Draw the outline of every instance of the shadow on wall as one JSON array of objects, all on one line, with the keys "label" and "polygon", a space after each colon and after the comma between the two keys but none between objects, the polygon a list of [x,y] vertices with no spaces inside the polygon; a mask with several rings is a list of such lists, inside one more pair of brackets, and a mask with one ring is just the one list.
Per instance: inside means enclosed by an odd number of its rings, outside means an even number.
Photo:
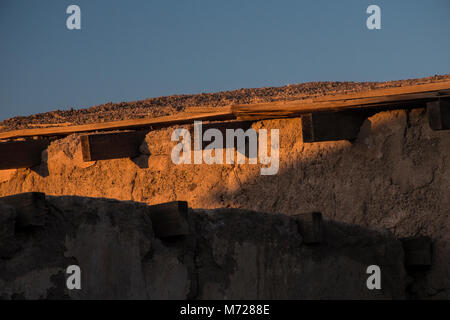
[{"label": "shadow on wall", "polygon": [[[140,203],[97,198],[65,196],[59,197],[48,196],[41,199],[46,204],[23,212],[23,205],[0,202],[0,297],[4,299],[143,299],[303,299],[401,299],[406,297],[407,280],[403,263],[402,244],[389,233],[375,231],[363,227],[327,221],[323,225],[323,238],[313,244],[306,241],[305,228],[299,229],[299,219],[280,214],[269,214],[239,209],[190,210],[188,215],[189,233],[184,236],[158,238],[154,230],[153,207]],[[368,265],[379,265],[382,269],[382,290],[369,290],[366,283],[369,276],[366,272]],[[81,268],[80,290],[67,288],[68,275],[66,270],[71,264]],[[30,218],[29,213],[38,219],[23,219],[24,215]]]},{"label": "shadow on wall", "polygon": [[199,203],[209,203],[215,206],[244,208],[252,210],[290,214],[315,211],[322,212],[327,218],[371,228],[388,229],[399,237],[407,237],[425,235],[433,238],[435,251],[432,270],[424,277],[420,276],[411,288],[411,294],[420,298],[449,298],[450,278],[447,271],[450,267],[450,195],[445,191],[450,189],[450,174],[448,164],[450,160],[450,133],[446,131],[431,131],[423,109],[382,112],[374,115],[364,122],[357,139],[351,143],[347,141],[323,142],[308,144],[301,141],[301,120],[270,120],[257,123],[256,127],[280,128],[280,168],[278,174],[271,176],[260,176],[259,166],[242,165],[233,167],[226,178],[228,184],[226,188],[219,188],[203,195]]}]

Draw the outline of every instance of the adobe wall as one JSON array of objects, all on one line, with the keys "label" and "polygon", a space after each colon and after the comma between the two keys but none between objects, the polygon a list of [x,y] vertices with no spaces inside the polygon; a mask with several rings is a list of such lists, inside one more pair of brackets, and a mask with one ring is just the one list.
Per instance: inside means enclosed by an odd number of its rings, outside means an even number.
[{"label": "adobe wall", "polygon": [[433,264],[431,270],[415,280],[413,285],[408,289],[413,296],[423,298],[448,298],[450,294],[450,150],[450,131],[433,131],[429,128],[424,109],[408,111],[404,110],[381,112],[365,121],[357,140],[352,143],[346,141],[303,144],[300,119],[270,120],[253,123],[254,128],[280,129],[280,166],[278,174],[271,176],[260,176],[260,165],[176,165],[171,162],[170,153],[174,144],[169,140],[174,128],[163,129],[149,133],[141,148],[142,154],[137,158],[82,163],[79,139],[75,135],[53,142],[43,156],[44,162],[39,168],[0,171],[0,196],[30,191],[39,191],[51,195],[75,195],[87,197],[102,197],[156,204],[176,200],[186,200],[192,208],[210,209],[217,208],[241,208],[264,212],[292,214],[319,210],[328,219],[361,226],[365,228],[390,231],[397,237],[428,235],[433,239]]}]

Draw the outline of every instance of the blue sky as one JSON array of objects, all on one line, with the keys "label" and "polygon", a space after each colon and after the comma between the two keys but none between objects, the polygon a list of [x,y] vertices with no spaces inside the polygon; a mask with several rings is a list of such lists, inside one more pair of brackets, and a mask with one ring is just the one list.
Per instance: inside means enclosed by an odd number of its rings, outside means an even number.
[{"label": "blue sky", "polygon": [[[128,101],[173,94],[211,92],[241,88],[274,86],[312,81],[384,81],[450,73],[450,0],[390,0],[386,1],[372,0],[298,0],[294,1],[280,0],[159,0],[70,0],[0,0],[0,120],[18,115],[26,115],[59,109],[82,108],[107,102]],[[66,25],[66,7],[75,3],[81,7],[81,30],[67,30]],[[372,3],[381,7],[381,30],[367,30],[366,25],[366,9]]]}]

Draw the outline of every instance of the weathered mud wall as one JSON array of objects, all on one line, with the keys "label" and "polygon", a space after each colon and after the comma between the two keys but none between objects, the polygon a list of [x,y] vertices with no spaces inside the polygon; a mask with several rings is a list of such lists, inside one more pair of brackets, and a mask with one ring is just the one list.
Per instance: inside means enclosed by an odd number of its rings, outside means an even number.
[{"label": "weathered mud wall", "polygon": [[[403,264],[403,245],[388,232],[381,233],[359,227],[325,221],[323,243],[308,246],[304,241],[296,219],[281,214],[266,214],[239,209],[189,210],[190,235],[161,240],[154,236],[148,205],[131,202],[66,196],[62,197],[47,197],[43,224],[33,227],[17,223],[18,213],[11,207],[0,204],[0,244],[0,297],[4,299],[40,299],[44,298],[67,299],[256,299],[319,299],[335,298],[362,299],[402,299],[406,297],[407,276]],[[368,290],[366,269],[371,263],[382,267],[382,290]],[[66,286],[66,267],[77,264],[81,269],[81,290],[68,290]]]},{"label": "weathered mud wall", "polygon": [[346,141],[304,144],[301,135],[301,123],[299,119],[270,120],[254,123],[253,128],[280,129],[280,168],[278,174],[271,176],[260,176],[260,165],[173,165],[170,156],[173,144],[169,139],[174,127],[148,133],[145,143],[141,147],[142,155],[137,158],[83,163],[78,139],[75,135],[53,142],[43,156],[44,161],[42,165],[31,170],[14,170],[0,172],[0,196],[29,191],[38,191],[53,195],[74,195],[90,197],[104,197],[155,204],[175,200],[187,200],[191,207],[208,209],[229,207],[276,213],[292,214],[311,211],[321,211],[325,218],[373,229],[388,229],[397,237],[428,235],[433,239],[433,267],[409,288],[410,293],[419,298],[448,298],[450,294],[450,180],[450,133],[446,131],[432,131],[428,126],[424,110],[417,109],[412,111],[394,111],[377,113],[365,122],[356,141],[351,143]]}]

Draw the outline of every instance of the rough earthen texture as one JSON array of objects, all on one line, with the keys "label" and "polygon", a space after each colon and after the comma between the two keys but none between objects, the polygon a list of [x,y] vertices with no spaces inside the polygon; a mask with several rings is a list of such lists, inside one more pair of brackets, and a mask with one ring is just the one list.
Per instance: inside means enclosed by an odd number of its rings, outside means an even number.
[{"label": "rough earthen texture", "polygon": [[[39,228],[25,229],[14,227],[15,212],[13,208],[0,204],[0,240],[16,244],[15,249],[0,247],[0,298],[7,299],[201,299],[299,298],[320,299],[334,298],[363,299],[402,299],[406,297],[407,278],[403,264],[403,251],[401,243],[388,232],[381,233],[359,227],[330,222],[324,224],[324,243],[310,246],[304,244],[296,220],[285,215],[266,214],[236,209],[204,210],[190,210],[189,217],[192,235],[163,241],[154,237],[148,206],[138,203],[66,196],[62,197],[47,197],[48,214],[45,224]],[[382,290],[367,290],[366,267],[377,263],[382,269]],[[67,290],[66,285],[66,267],[77,264],[81,269],[81,290]]]},{"label": "rough earthen texture", "polygon": [[[191,222],[198,236],[179,243],[164,243],[154,237],[150,230],[151,222],[144,219],[146,206],[67,197],[49,199],[51,214],[45,230],[16,230],[14,209],[0,204],[0,288],[5,288],[1,295],[8,298],[62,297],[68,294],[60,289],[64,279],[63,266],[76,261],[85,265],[89,273],[106,273],[93,281],[83,293],[71,293],[67,297],[104,297],[183,298],[242,297],[277,298],[350,297],[371,298],[373,293],[360,291],[359,283],[367,276],[358,272],[374,259],[387,267],[388,279],[382,298],[450,298],[450,131],[431,131],[423,109],[379,112],[366,120],[356,140],[304,144],[300,119],[268,120],[253,123],[253,129],[280,129],[280,168],[275,176],[260,176],[260,168],[265,165],[174,165],[171,160],[173,127],[150,132],[141,146],[141,153],[137,158],[90,162],[82,162],[79,138],[76,134],[53,142],[42,155],[42,165],[30,169],[0,170],[0,197],[34,190],[57,196],[101,197],[155,204],[176,200],[187,200],[192,208],[200,208]],[[292,99],[380,87],[397,86],[450,78],[450,75],[430,78],[382,83],[311,83],[278,88],[248,89],[212,94],[172,96],[127,103],[102,105],[83,110],[60,111],[6,120],[0,126],[2,131],[59,123],[76,124],[172,114],[189,108]],[[434,244],[431,270],[412,272],[404,280],[404,270],[398,266],[404,254],[383,230],[388,230],[396,237],[429,236]],[[327,244],[315,249],[304,245],[301,236],[295,232],[289,215],[319,210],[329,221],[326,226]],[[114,282],[114,273],[105,267],[105,260],[118,265],[126,258],[128,262],[119,269],[121,280]],[[285,214],[277,216],[256,214],[246,210]],[[121,228],[110,219],[115,214],[121,222]],[[40,283],[36,290],[28,285],[32,280]],[[137,226],[137,232],[117,230]],[[235,208],[228,210],[207,211],[215,208]],[[106,286],[109,292],[103,291],[97,286]],[[355,271],[346,275],[343,269]],[[92,238],[98,239],[92,248]],[[330,282],[340,286],[328,286]]]},{"label": "rough earthen texture", "polygon": [[205,93],[193,95],[175,95],[130,102],[108,103],[85,109],[75,110],[60,110],[23,117],[19,116],[0,122],[0,132],[28,128],[36,128],[59,124],[74,125],[119,120],[171,115],[197,107],[217,107],[238,104],[245,104],[286,100],[303,99],[317,96],[330,95],[380,88],[403,86],[430,82],[439,80],[450,79],[450,75],[436,75],[436,76],[419,79],[414,79],[383,82],[314,82],[299,84],[293,84],[281,87],[276,87],[244,89],[214,93]]},{"label": "rough earthen texture", "polygon": [[314,211],[322,212],[325,218],[373,229],[389,229],[397,238],[424,235],[431,236],[433,243],[432,269],[417,277],[407,293],[416,298],[448,298],[450,294],[450,169],[450,131],[431,131],[423,108],[410,111],[401,110],[381,112],[371,117],[364,123],[357,139],[351,143],[346,141],[305,144],[301,138],[301,119],[270,120],[253,123],[254,128],[280,129],[280,168],[278,174],[271,176],[260,176],[260,165],[174,165],[170,156],[174,143],[169,140],[174,128],[167,128],[149,133],[141,147],[141,155],[133,159],[124,159],[82,163],[79,139],[75,135],[53,142],[43,156],[44,163],[38,167],[4,172],[0,180],[0,196],[30,191],[38,191],[53,195],[75,195],[89,197],[105,197],[156,204],[176,200],[187,200],[192,208],[242,208],[264,212],[291,214]]},{"label": "rough earthen texture", "polygon": [[[197,210],[196,222],[198,242],[196,265],[198,269],[199,298],[204,299],[352,299],[404,299],[407,295],[406,287],[408,280],[403,265],[403,249],[389,232],[378,232],[354,226],[328,221],[324,224],[324,238],[323,243],[311,246],[305,245],[295,220],[285,215],[262,214],[241,209],[218,209],[209,211]],[[366,272],[368,265],[379,265],[383,272],[383,290],[368,290],[366,284],[368,276]]]}]

